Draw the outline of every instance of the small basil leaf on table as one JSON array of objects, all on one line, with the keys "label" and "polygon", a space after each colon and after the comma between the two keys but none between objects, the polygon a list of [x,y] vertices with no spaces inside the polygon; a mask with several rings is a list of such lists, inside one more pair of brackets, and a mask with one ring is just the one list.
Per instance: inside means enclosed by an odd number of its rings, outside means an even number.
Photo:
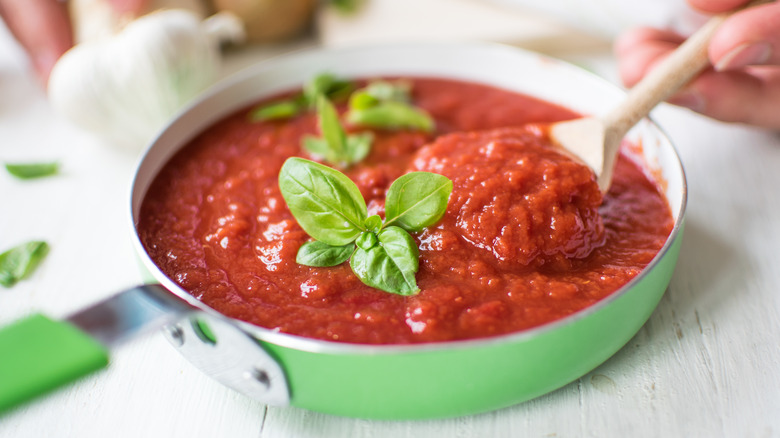
[{"label": "small basil leaf on table", "polygon": [[413,295],[420,291],[416,283],[415,275],[419,267],[419,254],[416,244],[411,236],[405,231],[398,227],[388,227],[376,235],[380,244],[372,246],[367,251],[359,247],[355,251],[350,260],[350,266],[358,278],[366,285],[389,292],[404,295]]},{"label": "small basil leaf on table", "polygon": [[10,287],[19,281],[27,277],[37,267],[48,252],[49,248],[48,243],[41,241],[31,241],[10,249],[0,254],[0,285],[6,287]]},{"label": "small basil leaf on table", "polygon": [[59,171],[59,162],[45,162],[43,163],[6,163],[5,166],[6,170],[12,175],[21,179],[31,179],[54,175]]},{"label": "small basil leaf on table", "polygon": [[364,229],[363,225],[367,216],[367,207],[358,187],[345,175],[329,167],[304,159],[293,157],[285,162],[279,174],[279,187],[288,207],[303,230],[313,238],[333,246],[341,246],[353,242]]},{"label": "small basil leaf on table", "polygon": [[314,240],[305,243],[300,247],[296,257],[296,262],[302,265],[316,267],[327,267],[339,265],[349,259],[355,249],[355,244],[351,243],[346,245],[338,246],[332,246],[320,241]]},{"label": "small basil leaf on table", "polygon": [[406,103],[394,101],[386,101],[370,107],[361,109],[351,109],[347,114],[347,121],[352,124],[362,126],[389,129],[402,129],[407,128],[420,130],[424,132],[432,132],[434,128],[434,121],[427,113]]},{"label": "small basil leaf on table", "polygon": [[388,190],[385,203],[385,211],[386,217],[385,226],[394,224],[408,231],[418,231],[439,221],[445,212],[453,186],[452,181],[441,175],[428,172],[412,172],[402,176],[393,182]]}]

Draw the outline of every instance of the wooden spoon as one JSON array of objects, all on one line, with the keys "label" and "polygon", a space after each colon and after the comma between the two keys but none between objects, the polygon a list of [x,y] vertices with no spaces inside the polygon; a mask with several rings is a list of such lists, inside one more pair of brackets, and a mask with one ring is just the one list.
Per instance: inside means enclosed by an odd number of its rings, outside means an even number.
[{"label": "wooden spoon", "polygon": [[769,2],[772,0],[757,0],[749,3],[743,8],[716,15],[648,73],[645,77],[630,90],[623,102],[602,117],[590,117],[556,123],[550,127],[550,136],[553,141],[580,159],[593,170],[602,193],[606,193],[611,183],[615,161],[619,150],[621,141],[630,128],[649,113],[657,104],[669,97],[703,70],[709,66],[708,45],[717,28],[724,22],[726,18],[738,10]]}]

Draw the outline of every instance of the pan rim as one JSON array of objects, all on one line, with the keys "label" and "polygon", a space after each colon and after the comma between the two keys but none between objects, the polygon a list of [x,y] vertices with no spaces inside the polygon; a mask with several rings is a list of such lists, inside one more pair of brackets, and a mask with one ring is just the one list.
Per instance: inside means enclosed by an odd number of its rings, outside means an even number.
[{"label": "pan rim", "polygon": [[[386,50],[433,51],[445,49],[475,50],[503,56],[532,58],[562,69],[568,74],[581,76],[607,90],[615,97],[622,95],[623,91],[592,73],[563,61],[515,47],[494,43],[470,42],[444,43],[446,42],[377,44],[339,48],[306,49],[275,57],[249,67],[219,82],[183,110],[161,131],[141,158],[135,171],[130,192],[130,217],[134,248],[144,268],[168,291],[203,311],[229,319],[260,341],[307,352],[338,355],[414,354],[461,349],[485,348],[503,344],[521,343],[576,323],[592,316],[627,294],[656,268],[681,236],[687,205],[688,191],[685,173],[677,150],[664,131],[650,118],[645,119],[643,129],[648,129],[656,134],[660,147],[668,148],[673,159],[671,164],[675,172],[679,171],[680,189],[678,206],[670,205],[675,221],[672,230],[661,249],[640,273],[620,288],[596,303],[563,318],[521,331],[488,337],[470,339],[411,344],[358,344],[317,339],[283,333],[229,317],[213,309],[191,295],[164,274],[152,261],[141,242],[137,227],[138,199],[143,197],[148,187],[144,187],[143,195],[138,194],[140,184],[139,177],[146,162],[154,157],[155,147],[161,142],[167,129],[179,119],[197,108],[209,99],[253,76],[274,68],[278,63],[316,54],[323,56],[346,56],[368,50]],[[177,151],[188,142],[184,141],[172,150]],[[241,105],[235,105],[233,109],[238,109]]]}]

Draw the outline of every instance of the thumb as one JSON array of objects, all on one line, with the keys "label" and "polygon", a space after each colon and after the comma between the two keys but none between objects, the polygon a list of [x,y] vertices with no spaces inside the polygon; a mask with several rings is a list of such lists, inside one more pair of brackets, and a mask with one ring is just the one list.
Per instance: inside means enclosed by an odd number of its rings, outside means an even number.
[{"label": "thumb", "polygon": [[751,8],[737,13],[727,19],[714,35],[709,47],[709,56],[716,70],[721,71],[733,70],[752,65],[780,65],[780,2],[773,2],[768,4]]}]

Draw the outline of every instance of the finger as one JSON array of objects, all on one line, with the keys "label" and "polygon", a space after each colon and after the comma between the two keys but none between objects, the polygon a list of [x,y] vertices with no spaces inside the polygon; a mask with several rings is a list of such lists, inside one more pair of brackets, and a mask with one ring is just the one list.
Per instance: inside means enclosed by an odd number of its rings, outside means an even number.
[{"label": "finger", "polygon": [[625,35],[618,40],[615,49],[618,56],[618,67],[621,80],[628,86],[632,86],[640,80],[652,67],[658,61],[679,45],[683,38],[674,33],[649,29],[639,29]]},{"label": "finger", "polygon": [[742,6],[750,0],[688,0],[688,2],[693,8],[703,12],[711,14],[724,12],[732,10]]},{"label": "finger", "polygon": [[775,3],[754,7],[738,13],[726,20],[713,37],[709,47],[709,54],[714,66],[720,71],[739,69],[749,65],[780,65],[780,3]]},{"label": "finger", "polygon": [[[689,108],[700,113],[723,121],[748,123],[773,129],[780,129],[780,113],[775,108],[780,99],[780,71],[770,67],[758,68],[754,67],[743,71],[719,72],[708,70],[668,101],[672,103]],[[655,33],[645,30],[625,38],[616,49],[619,53],[619,66],[622,79],[629,86],[633,85],[670,52],[681,38],[663,32]]]},{"label": "finger", "polygon": [[723,121],[744,123],[774,129],[780,129],[780,114],[777,110],[777,102],[780,102],[780,72],[772,68],[763,67],[747,71],[719,72],[709,70],[701,75],[682,91],[668,101],[686,107],[710,117]]},{"label": "finger", "polygon": [[34,69],[45,83],[54,64],[61,55],[73,45],[70,22],[67,13],[66,4],[57,1],[47,0],[0,0],[0,14],[11,32],[28,53]]},{"label": "finger", "polygon": [[117,13],[122,14],[129,14],[136,15],[144,9],[148,2],[148,0],[108,0],[112,7]]},{"label": "finger", "polygon": [[680,44],[685,38],[674,32],[646,27],[641,27],[626,32],[619,36],[615,44],[615,52],[619,57],[633,50],[637,47],[650,42],[667,42],[676,44]]}]

